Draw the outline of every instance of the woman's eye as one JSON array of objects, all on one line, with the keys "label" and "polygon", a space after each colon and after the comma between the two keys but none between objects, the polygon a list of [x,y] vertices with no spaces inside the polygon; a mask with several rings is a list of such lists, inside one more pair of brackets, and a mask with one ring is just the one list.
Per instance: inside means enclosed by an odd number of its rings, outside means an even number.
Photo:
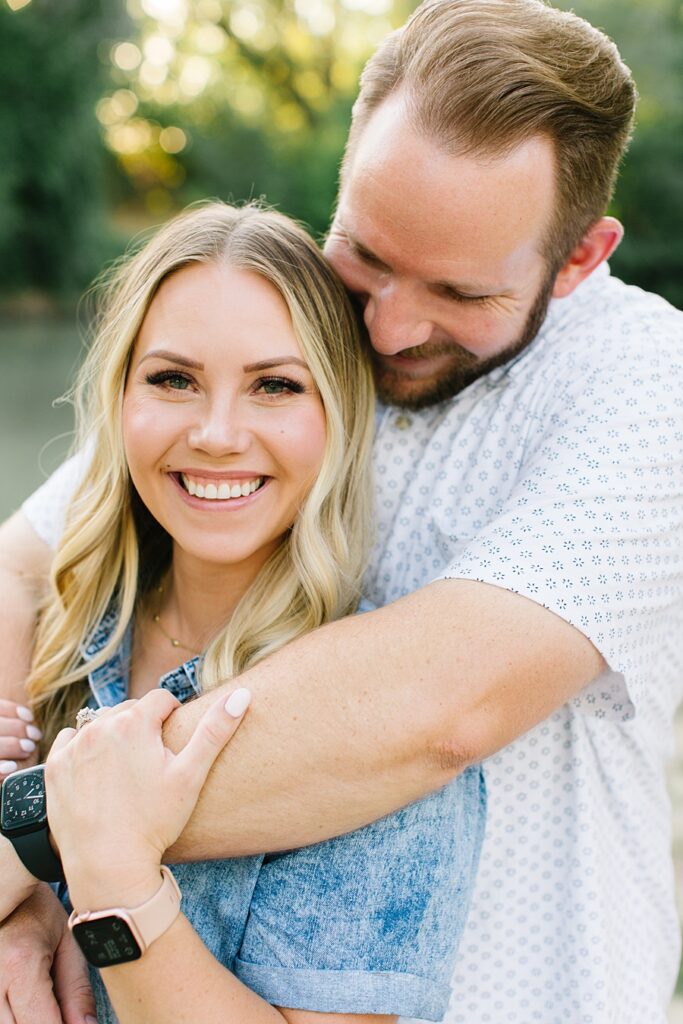
[{"label": "woman's eye", "polygon": [[168,388],[172,390],[186,390],[192,384],[191,379],[179,372],[170,370],[166,370],[146,376],[146,382],[152,385],[160,385]]},{"label": "woman's eye", "polygon": [[255,391],[268,395],[278,395],[294,393],[301,394],[304,390],[303,385],[296,381],[286,378],[263,378],[256,382],[255,387]]}]

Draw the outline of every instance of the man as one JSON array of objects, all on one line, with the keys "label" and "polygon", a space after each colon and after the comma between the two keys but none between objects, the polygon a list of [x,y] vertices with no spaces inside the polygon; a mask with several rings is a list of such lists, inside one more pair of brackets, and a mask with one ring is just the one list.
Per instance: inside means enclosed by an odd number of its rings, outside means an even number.
[{"label": "man", "polygon": [[[339,203],[325,251],[364,310],[382,401],[376,438],[378,539],[366,589],[380,610],[323,628],[246,673],[254,701],[249,721],[220,759],[189,826],[168,860],[232,855],[311,842],[356,827],[442,784],[464,766],[485,757],[490,814],[474,904],[455,970],[448,1023],[664,1022],[679,959],[663,761],[679,691],[683,636],[683,438],[682,430],[683,317],[665,303],[610,278],[605,263],[622,237],[619,222],[604,215],[633,119],[634,85],[612,44],[583,21],[529,0],[439,0],[422,6],[405,28],[384,41],[364,72],[343,168]],[[62,527],[57,513],[74,487],[71,466],[4,528],[9,644],[29,628],[33,599],[27,579],[43,574]],[[0,941],[42,942],[48,964],[61,935],[57,913],[41,891],[0,932]],[[202,710],[202,699],[175,712],[165,739],[175,749],[185,742]],[[64,1019],[84,1019],[74,1000]],[[68,988],[58,968],[58,996]]]}]

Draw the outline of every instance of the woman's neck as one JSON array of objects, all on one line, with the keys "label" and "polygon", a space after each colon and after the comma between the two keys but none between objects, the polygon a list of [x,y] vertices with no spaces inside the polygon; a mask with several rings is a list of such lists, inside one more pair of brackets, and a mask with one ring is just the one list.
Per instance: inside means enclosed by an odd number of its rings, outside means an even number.
[{"label": "woman's neck", "polygon": [[163,630],[179,640],[183,646],[199,651],[204,650],[213,635],[228,622],[239,602],[257,575],[257,571],[252,565],[222,566],[197,560],[175,550],[170,570],[162,585],[158,612]]}]

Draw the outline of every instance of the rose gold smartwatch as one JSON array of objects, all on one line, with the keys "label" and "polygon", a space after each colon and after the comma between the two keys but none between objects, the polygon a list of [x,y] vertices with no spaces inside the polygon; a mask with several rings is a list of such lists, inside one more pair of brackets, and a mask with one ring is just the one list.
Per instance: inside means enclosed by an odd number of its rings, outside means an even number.
[{"label": "rose gold smartwatch", "polygon": [[181,893],[173,875],[167,867],[161,866],[162,885],[151,898],[139,906],[131,909],[117,908],[79,913],[74,910],[69,917],[68,925],[88,961],[98,969],[139,959],[153,941],[160,937],[174,922],[180,910]]}]

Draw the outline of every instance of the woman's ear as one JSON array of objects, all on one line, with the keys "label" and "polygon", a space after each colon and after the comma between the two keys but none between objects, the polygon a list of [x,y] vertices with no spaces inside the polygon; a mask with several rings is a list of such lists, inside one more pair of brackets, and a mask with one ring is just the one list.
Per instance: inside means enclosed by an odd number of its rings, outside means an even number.
[{"label": "woman's ear", "polygon": [[591,226],[582,240],[574,249],[556,277],[552,294],[553,298],[562,298],[567,296],[601,264],[609,258],[618,246],[623,236],[624,230],[620,222],[614,217],[603,217]]}]

